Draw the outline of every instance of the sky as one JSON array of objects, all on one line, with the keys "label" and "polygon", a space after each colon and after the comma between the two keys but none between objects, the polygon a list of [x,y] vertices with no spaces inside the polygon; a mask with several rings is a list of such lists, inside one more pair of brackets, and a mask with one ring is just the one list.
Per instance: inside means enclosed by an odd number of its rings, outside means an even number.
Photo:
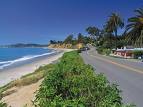
[{"label": "sky", "polygon": [[[47,44],[49,40],[63,40],[67,35],[72,34],[77,35],[78,33],[82,33],[86,35],[85,29],[89,26],[96,26],[100,28],[101,29],[105,23],[112,12],[118,12],[125,22],[128,20],[126,19],[135,15],[134,10],[138,8],[143,7],[143,0],[0,0],[0,44],[4,44],[25,43],[34,43]],[[121,29],[120,32],[122,31]]]}]

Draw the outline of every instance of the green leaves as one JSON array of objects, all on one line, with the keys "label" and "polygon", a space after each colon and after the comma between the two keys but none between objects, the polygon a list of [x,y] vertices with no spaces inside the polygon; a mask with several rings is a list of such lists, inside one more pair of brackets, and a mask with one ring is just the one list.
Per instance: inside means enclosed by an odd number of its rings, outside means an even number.
[{"label": "green leaves", "polygon": [[120,95],[120,89],[119,91],[116,85],[111,85],[103,74],[95,74],[93,68],[89,65],[84,64],[83,60],[82,59],[79,54],[75,51],[71,52],[69,52],[64,54],[59,63],[55,64],[55,67],[48,73],[47,74],[42,84],[39,89],[34,102],[35,106],[42,107],[121,107],[123,106]]},{"label": "green leaves", "polygon": [[142,36],[143,24],[143,8],[138,8],[140,9],[135,10],[136,14],[137,15],[128,19],[128,25],[126,27],[125,34],[127,35],[127,39],[132,42],[137,46],[139,47],[140,46],[141,48],[142,44],[142,41],[137,41],[140,40],[141,40]]},{"label": "green leaves", "polygon": [[[107,32],[116,32],[118,28],[123,28],[124,27],[124,23],[120,16],[116,13],[112,13],[111,16],[110,15],[108,22],[107,20],[106,28]],[[116,35],[115,34],[115,36],[116,36]]]},{"label": "green leaves", "polygon": [[134,58],[138,59],[139,56],[140,58],[143,54],[143,51],[141,50],[135,50],[137,51],[133,51],[134,57]]},{"label": "green leaves", "polygon": [[7,105],[5,103],[1,102],[0,103],[0,107],[7,107]]}]

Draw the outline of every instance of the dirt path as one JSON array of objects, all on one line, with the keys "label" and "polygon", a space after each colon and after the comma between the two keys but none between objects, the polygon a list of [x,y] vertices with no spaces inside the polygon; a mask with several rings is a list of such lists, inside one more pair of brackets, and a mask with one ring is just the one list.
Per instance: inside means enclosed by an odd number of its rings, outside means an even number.
[{"label": "dirt path", "polygon": [[34,100],[35,93],[34,92],[38,89],[40,84],[41,84],[42,80],[41,80],[38,82],[27,86],[23,86],[16,89],[16,90],[17,91],[12,94],[7,96],[2,99],[4,102],[8,104],[8,106],[15,107],[22,107],[26,105],[27,103],[27,106],[25,107],[33,107],[32,104],[33,98]]}]

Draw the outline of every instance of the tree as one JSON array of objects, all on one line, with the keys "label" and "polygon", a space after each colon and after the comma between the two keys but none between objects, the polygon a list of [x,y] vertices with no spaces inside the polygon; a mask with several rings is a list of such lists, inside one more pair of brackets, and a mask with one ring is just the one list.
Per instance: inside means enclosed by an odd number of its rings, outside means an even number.
[{"label": "tree", "polygon": [[64,43],[68,44],[72,44],[73,39],[73,35],[72,34],[68,36],[67,37],[64,41]]},{"label": "tree", "polygon": [[104,24],[103,29],[100,30],[99,36],[97,40],[99,42],[96,42],[96,46],[106,48],[111,48],[109,49],[114,48],[115,45],[113,45],[114,41],[113,43],[115,37],[113,35],[111,31],[110,33],[107,29],[106,24],[105,26]]},{"label": "tree", "polygon": [[126,27],[125,34],[126,34],[129,41],[134,41],[133,44],[136,44],[134,43],[139,44],[136,42],[139,42],[141,47],[142,43],[143,33],[143,8],[140,8],[134,11],[137,13],[136,16],[132,17],[128,19],[128,25]]},{"label": "tree", "polygon": [[62,44],[64,42],[62,41],[57,41],[58,44]]},{"label": "tree", "polygon": [[97,38],[99,35],[100,30],[96,27],[91,27],[91,26],[86,29],[86,30],[90,36],[93,40],[97,39]]},{"label": "tree", "polygon": [[50,40],[50,44],[55,44],[58,43],[54,40]]},{"label": "tree", "polygon": [[80,43],[84,43],[84,37],[80,32],[78,35],[77,42]]},{"label": "tree", "polygon": [[105,27],[107,32],[114,33],[115,38],[116,37],[115,42],[115,46],[117,49],[117,40],[118,32],[117,34],[118,28],[123,28],[124,27],[124,23],[120,16],[116,13],[112,13],[111,16],[110,16],[108,21],[107,22]]},{"label": "tree", "polygon": [[78,43],[76,38],[73,38],[72,41],[72,45],[76,45]]},{"label": "tree", "polygon": [[97,46],[105,48],[109,48],[110,49],[115,48],[114,41],[115,38],[112,33],[105,32],[101,32],[103,33],[101,34],[99,39],[98,40],[97,44],[95,45]]}]

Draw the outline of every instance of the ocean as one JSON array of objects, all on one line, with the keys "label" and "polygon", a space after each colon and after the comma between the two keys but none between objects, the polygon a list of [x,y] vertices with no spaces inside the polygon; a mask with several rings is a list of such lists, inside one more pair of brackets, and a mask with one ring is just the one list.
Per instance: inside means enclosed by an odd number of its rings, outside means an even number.
[{"label": "ocean", "polygon": [[17,65],[26,63],[26,62],[35,60],[41,58],[45,56],[48,56],[56,53],[56,51],[52,49],[44,48],[0,48],[0,71],[4,69],[6,69]]}]

